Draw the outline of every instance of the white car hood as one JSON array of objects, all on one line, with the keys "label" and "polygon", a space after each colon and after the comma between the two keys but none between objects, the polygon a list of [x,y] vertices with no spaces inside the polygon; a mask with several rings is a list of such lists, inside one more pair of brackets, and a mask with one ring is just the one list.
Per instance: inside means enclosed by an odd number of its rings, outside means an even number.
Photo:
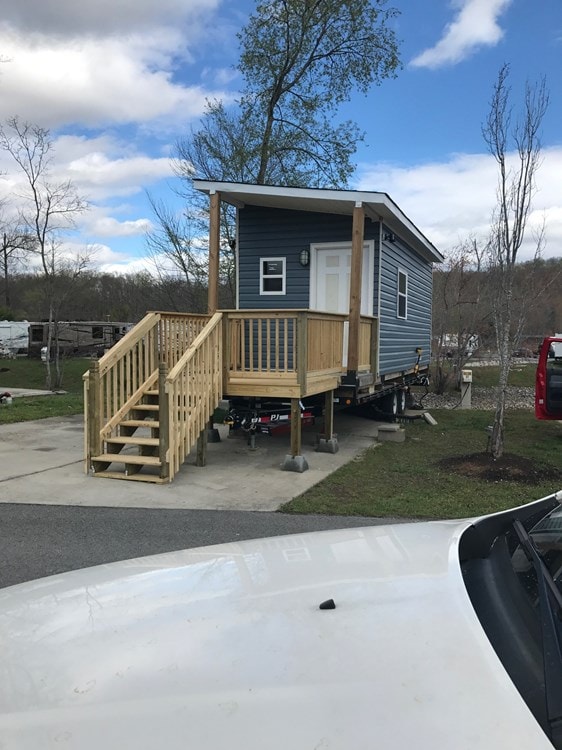
[{"label": "white car hood", "polygon": [[[360,750],[367,748],[432,750],[516,747],[539,749],[552,747],[513,686],[482,630],[466,593],[458,562],[458,538],[469,522],[436,522],[312,533],[177,552],[69,573],[0,591],[0,747],[21,750],[51,748],[90,750],[162,748],[270,750],[293,748]],[[321,601],[333,598],[337,609],[319,610]]]}]

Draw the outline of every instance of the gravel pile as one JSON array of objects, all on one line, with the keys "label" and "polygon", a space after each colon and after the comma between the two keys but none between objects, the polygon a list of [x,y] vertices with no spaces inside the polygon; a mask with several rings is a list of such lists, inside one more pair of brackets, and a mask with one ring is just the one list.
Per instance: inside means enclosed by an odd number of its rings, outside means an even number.
[{"label": "gravel pile", "polygon": [[[420,400],[423,408],[450,409],[458,407],[460,400],[460,393],[441,395],[429,392],[425,397],[422,390],[418,389],[413,395],[419,404]],[[534,409],[534,388],[509,386],[507,390],[506,409]],[[472,386],[471,408],[483,410],[494,410],[496,405],[496,388],[476,387]]]}]

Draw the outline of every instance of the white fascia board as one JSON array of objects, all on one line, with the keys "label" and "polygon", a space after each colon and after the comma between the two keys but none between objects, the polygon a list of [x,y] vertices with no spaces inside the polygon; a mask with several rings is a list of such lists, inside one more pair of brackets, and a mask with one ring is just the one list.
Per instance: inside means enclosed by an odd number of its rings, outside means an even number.
[{"label": "white fascia board", "polygon": [[386,193],[380,192],[345,190],[316,188],[289,187],[203,180],[193,180],[194,187],[204,193],[219,192],[222,199],[238,208],[243,208],[245,204],[253,199],[266,198],[270,199],[269,205],[275,205],[279,208],[297,208],[288,204],[294,201],[298,202],[298,210],[315,210],[311,207],[307,208],[306,203],[316,204],[315,207],[318,211],[318,203],[324,203],[328,212],[331,205],[334,213],[343,213],[351,215],[356,204],[362,204],[368,217],[383,222],[399,236],[404,236],[415,248],[422,255],[432,262],[442,262],[444,257]]}]

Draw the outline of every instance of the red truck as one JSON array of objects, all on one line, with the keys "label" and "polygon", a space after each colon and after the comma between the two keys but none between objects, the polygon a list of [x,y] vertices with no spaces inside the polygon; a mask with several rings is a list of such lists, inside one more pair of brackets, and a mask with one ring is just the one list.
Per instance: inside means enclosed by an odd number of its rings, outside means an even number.
[{"label": "red truck", "polygon": [[562,420],[562,335],[557,335],[553,337],[548,337],[543,340],[539,353],[539,359],[536,373],[535,388],[535,415],[537,419],[546,420]]}]

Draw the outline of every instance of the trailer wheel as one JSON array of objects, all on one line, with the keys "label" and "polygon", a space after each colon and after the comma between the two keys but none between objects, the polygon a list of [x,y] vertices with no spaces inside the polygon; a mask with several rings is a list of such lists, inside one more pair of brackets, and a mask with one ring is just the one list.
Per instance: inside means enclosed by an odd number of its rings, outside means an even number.
[{"label": "trailer wheel", "polygon": [[398,412],[398,395],[396,391],[393,392],[383,397],[381,405],[382,409],[386,414],[393,417],[397,416]]},{"label": "trailer wheel", "polygon": [[407,394],[405,389],[400,389],[397,394],[397,413],[401,415],[405,412],[406,408]]}]

